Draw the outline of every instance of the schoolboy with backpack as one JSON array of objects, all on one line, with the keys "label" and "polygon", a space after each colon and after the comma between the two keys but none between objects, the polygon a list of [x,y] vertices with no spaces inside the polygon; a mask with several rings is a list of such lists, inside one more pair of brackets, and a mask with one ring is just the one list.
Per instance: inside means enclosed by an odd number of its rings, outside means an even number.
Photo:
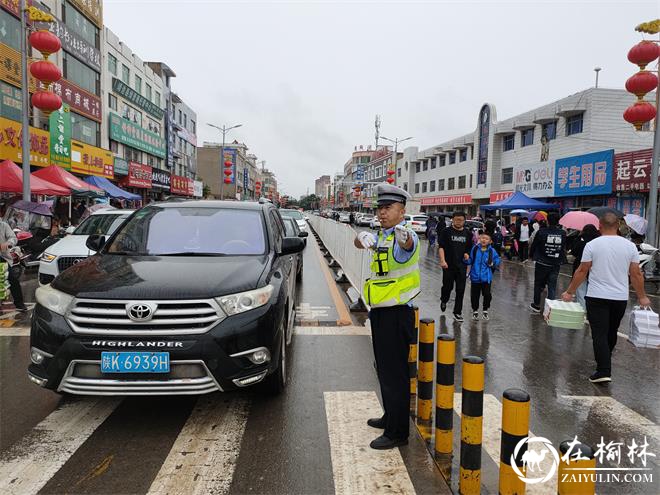
[{"label": "schoolboy with backpack", "polygon": [[489,319],[489,310],[492,299],[491,288],[493,272],[500,266],[500,257],[495,249],[492,245],[492,240],[490,232],[481,232],[479,238],[479,243],[471,248],[469,259],[464,262],[471,267],[469,275],[471,282],[471,301],[473,313],[473,320],[479,320],[479,301],[483,294],[483,311],[482,313],[484,321]]}]

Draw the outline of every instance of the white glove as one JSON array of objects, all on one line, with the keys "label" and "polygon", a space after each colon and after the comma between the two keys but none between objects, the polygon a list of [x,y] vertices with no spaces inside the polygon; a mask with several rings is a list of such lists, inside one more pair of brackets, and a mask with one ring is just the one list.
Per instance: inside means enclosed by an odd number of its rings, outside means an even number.
[{"label": "white glove", "polygon": [[395,238],[397,242],[401,245],[402,245],[406,244],[411,234],[409,230],[404,226],[398,224],[395,228]]},{"label": "white glove", "polygon": [[376,241],[372,233],[365,231],[363,231],[359,233],[357,237],[360,242],[365,249],[371,249],[375,245]]}]

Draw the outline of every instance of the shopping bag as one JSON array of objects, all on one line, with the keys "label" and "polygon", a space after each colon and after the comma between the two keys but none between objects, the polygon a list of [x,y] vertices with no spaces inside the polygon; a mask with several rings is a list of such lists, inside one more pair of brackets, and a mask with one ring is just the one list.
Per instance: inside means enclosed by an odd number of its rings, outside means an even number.
[{"label": "shopping bag", "polygon": [[585,312],[582,306],[576,302],[565,302],[561,300],[552,300],[546,299],[543,315],[548,325],[555,327],[570,329],[582,329],[584,326]]},{"label": "shopping bag", "polygon": [[660,316],[649,308],[642,308],[636,305],[631,313],[630,320],[630,328],[629,341],[638,348],[660,348]]}]

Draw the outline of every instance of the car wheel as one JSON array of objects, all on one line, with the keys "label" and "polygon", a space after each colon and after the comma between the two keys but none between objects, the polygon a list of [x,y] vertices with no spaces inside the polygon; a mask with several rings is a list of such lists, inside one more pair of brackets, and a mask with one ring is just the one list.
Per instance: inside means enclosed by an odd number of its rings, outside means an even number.
[{"label": "car wheel", "polygon": [[285,336],[286,330],[284,326],[287,319],[288,318],[284,317],[281,325],[280,334],[280,349],[277,368],[274,372],[267,376],[264,385],[268,394],[275,396],[281,394],[286,387],[288,377],[286,347],[286,338]]}]

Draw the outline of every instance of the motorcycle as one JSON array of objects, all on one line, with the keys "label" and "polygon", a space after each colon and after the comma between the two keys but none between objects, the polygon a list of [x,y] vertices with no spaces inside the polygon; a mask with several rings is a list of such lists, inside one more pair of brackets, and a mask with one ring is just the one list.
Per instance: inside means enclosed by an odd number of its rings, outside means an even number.
[{"label": "motorcycle", "polygon": [[646,282],[651,282],[655,284],[657,289],[660,284],[660,264],[659,260],[660,252],[658,248],[646,243],[642,243],[637,246],[640,254],[640,268]]}]

